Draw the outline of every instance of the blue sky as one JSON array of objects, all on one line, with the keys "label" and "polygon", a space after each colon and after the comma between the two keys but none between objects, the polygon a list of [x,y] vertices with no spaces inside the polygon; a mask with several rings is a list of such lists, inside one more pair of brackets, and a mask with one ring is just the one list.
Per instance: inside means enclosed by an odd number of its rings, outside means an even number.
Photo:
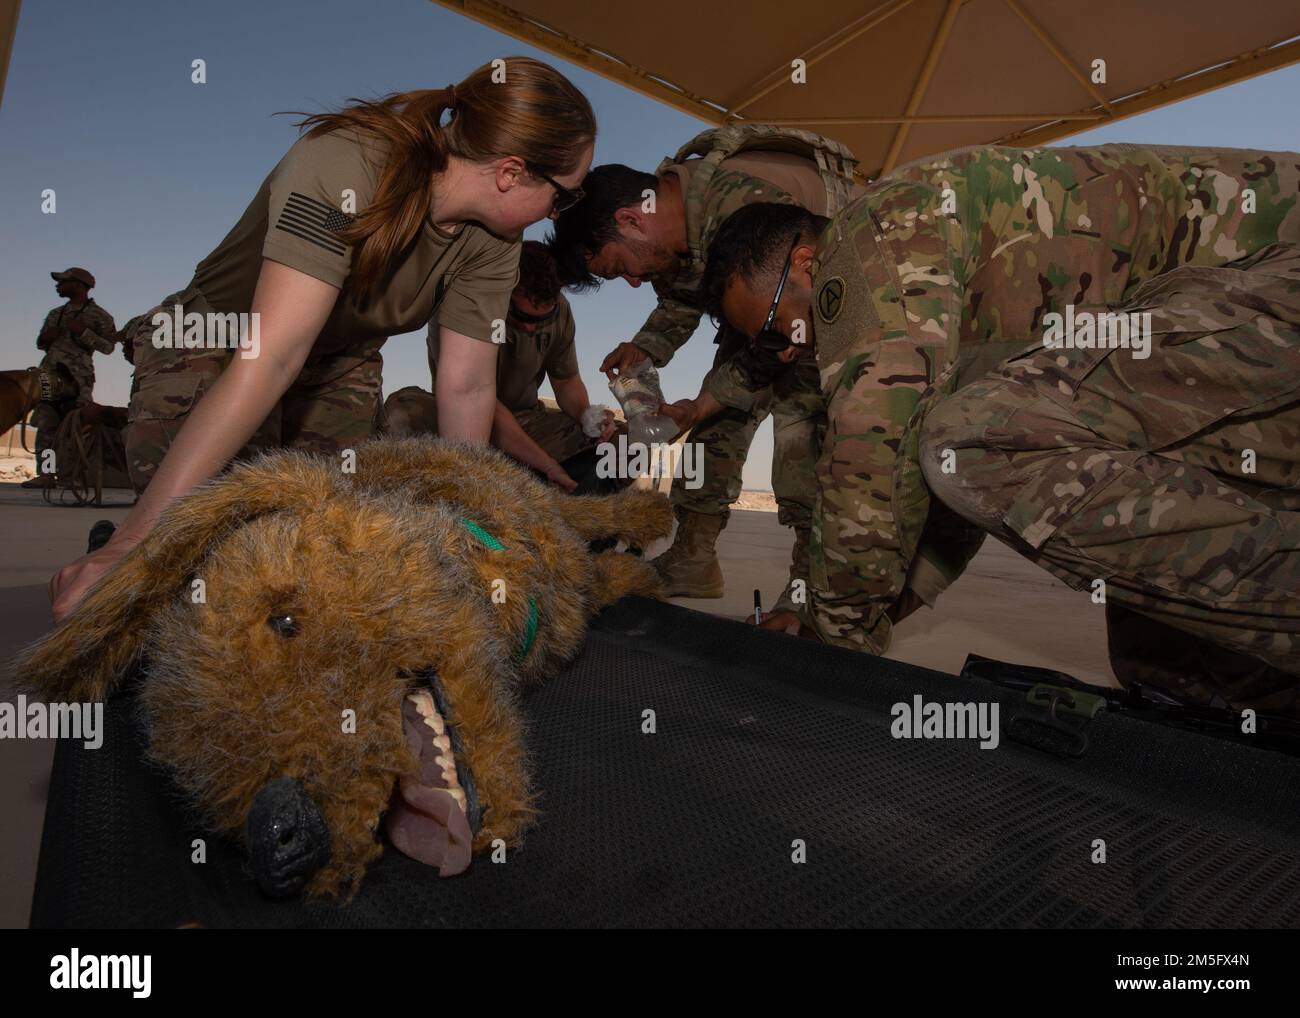
[{"label": "blue sky", "polygon": [[[595,162],[620,162],[652,171],[660,160],[706,124],[424,0],[208,0],[180,3],[157,0],[29,0],[23,6],[0,115],[0,350],[3,368],[24,367],[39,360],[34,341],[45,313],[59,303],[47,272],[80,264],[97,275],[96,298],[121,324],[189,281],[194,267],[225,235],[296,135],[291,119],[275,111],[333,109],[353,97],[448,84],[493,57],[527,53],[557,65],[590,97],[601,125]],[[1126,141],[1300,150],[1300,121],[1293,115],[1300,92],[1300,68],[1293,67],[1070,139],[1070,144]],[[595,294],[574,297],[581,371],[595,402],[613,402],[597,367],[605,352],[634,333],[653,305],[653,291],[612,281]],[[694,395],[713,355],[708,322],[663,373],[667,398]],[[385,348],[385,391],[428,382],[422,333],[392,338]],[[125,406],[130,382],[129,365],[117,354],[96,357],[97,401]],[[770,488],[771,425],[762,429],[744,473],[746,488]],[[58,214],[41,215],[40,194],[47,187],[57,191]],[[197,57],[207,61],[207,85],[191,84],[190,63]]]}]

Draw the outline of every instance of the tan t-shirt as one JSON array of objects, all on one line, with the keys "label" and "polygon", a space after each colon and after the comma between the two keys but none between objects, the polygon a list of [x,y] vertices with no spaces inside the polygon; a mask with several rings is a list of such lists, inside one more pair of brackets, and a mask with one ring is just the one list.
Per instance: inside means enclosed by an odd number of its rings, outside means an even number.
[{"label": "tan t-shirt", "polygon": [[[530,335],[507,321],[506,338],[498,355],[497,398],[509,410],[516,412],[534,408],[539,404],[538,389],[547,376],[553,381],[570,378],[579,374],[575,340],[576,329],[570,305],[562,293],[558,298],[556,315]],[[439,347],[436,329],[431,329],[428,339],[431,375],[436,392],[436,366]]]},{"label": "tan t-shirt", "polygon": [[349,290],[352,250],[337,234],[352,218],[341,210],[349,191],[355,196],[354,209],[365,210],[377,190],[383,157],[379,143],[344,131],[299,139],[269,175],[235,227],[209,256],[199,263],[193,280],[215,312],[248,312],[263,258],[279,262],[343,290],[308,359],[307,366],[328,357],[368,357],[388,336],[413,331],[433,323],[490,343],[493,320],[506,318],[510,293],[516,284],[521,240],[500,238],[476,223],[466,223],[453,235],[426,220],[416,243],[388,280],[360,307]]}]

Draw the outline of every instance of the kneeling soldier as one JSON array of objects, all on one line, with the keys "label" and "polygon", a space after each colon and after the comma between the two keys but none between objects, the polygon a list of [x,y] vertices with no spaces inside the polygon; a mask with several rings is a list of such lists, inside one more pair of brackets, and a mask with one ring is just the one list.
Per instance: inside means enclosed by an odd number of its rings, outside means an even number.
[{"label": "kneeling soldier", "polygon": [[[575,325],[570,306],[561,289],[552,257],[541,242],[525,241],[521,255],[519,281],[511,295],[504,342],[499,350],[497,373],[497,406],[492,429],[492,444],[570,492],[577,484],[564,467],[565,462],[593,450],[597,441],[607,441],[617,425],[611,412],[605,416],[600,437],[592,438],[583,433],[582,419],[591,402],[579,372],[575,343]],[[392,394],[385,403],[386,431],[391,434],[438,433],[437,403],[432,393],[411,385]],[[545,378],[550,380],[559,409],[550,408],[539,400],[538,389]],[[429,362],[435,390],[438,352],[436,330],[429,330]]]},{"label": "kneeling soldier", "polygon": [[880,654],[888,647],[892,623],[938,596],[991,533],[1073,587],[1105,595],[1117,678],[1165,685],[1188,700],[1297,713],[1300,663],[1300,157],[1296,154],[1115,145],[1095,148],[1021,150],[986,147],[935,157],[896,171],[830,221],[792,206],[755,205],[729,218],[712,245],[704,284],[708,306],[782,361],[816,356],[829,424],[819,462],[808,602],[770,626],[807,629],[828,642]]}]

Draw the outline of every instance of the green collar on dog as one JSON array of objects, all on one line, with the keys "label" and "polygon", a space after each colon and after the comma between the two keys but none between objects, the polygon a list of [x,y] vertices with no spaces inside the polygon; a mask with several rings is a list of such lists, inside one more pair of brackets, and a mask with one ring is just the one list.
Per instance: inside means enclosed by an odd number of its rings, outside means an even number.
[{"label": "green collar on dog", "polygon": [[[535,598],[530,595],[528,599],[529,615],[522,645],[516,654],[516,662],[522,662],[531,649],[536,637],[539,618],[538,606]],[[473,521],[463,517],[458,517],[457,521],[485,546],[494,551],[503,550],[505,546],[491,534]]]}]

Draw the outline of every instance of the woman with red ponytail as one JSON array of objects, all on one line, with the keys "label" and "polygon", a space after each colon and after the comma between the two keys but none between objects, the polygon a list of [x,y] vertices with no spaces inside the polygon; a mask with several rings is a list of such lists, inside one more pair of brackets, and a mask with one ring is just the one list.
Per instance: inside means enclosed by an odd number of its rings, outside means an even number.
[{"label": "woman with red ponytail", "polygon": [[130,338],[136,372],[125,439],[132,480],[142,496],[106,546],[66,566],[50,583],[56,621],[70,611],[94,582],[150,531],[166,504],[219,473],[232,459],[278,445],[331,453],[354,446],[372,431],[382,400],[381,348],[387,337],[437,324],[439,434],[486,443],[495,409],[496,342],[517,277],[520,236],[526,226],[575,204],[592,156],[597,123],[588,100],[556,69],[528,57],[496,60],[445,89],[405,92],[305,118],[303,135],[271,172],[234,228],[198,266],[190,284],[143,317]]}]

